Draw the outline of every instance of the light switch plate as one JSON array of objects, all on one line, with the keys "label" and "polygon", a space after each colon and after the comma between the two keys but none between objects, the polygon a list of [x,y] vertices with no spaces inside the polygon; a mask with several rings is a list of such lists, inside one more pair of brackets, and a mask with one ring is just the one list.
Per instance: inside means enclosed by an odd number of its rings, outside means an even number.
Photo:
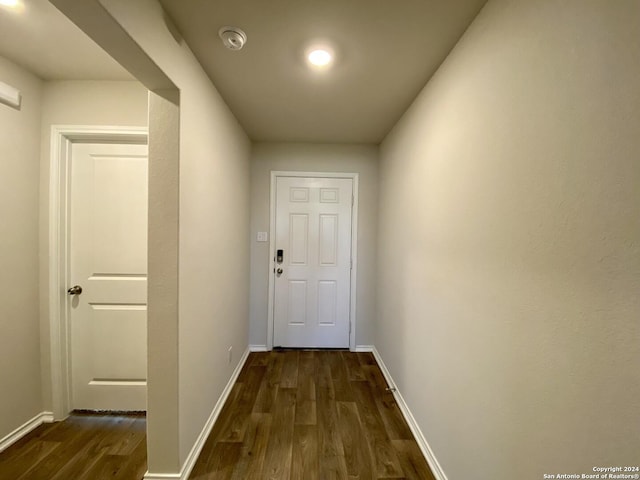
[{"label": "light switch plate", "polygon": [[267,232],[258,232],[257,235],[257,241],[260,242],[267,242],[268,240],[268,236]]}]

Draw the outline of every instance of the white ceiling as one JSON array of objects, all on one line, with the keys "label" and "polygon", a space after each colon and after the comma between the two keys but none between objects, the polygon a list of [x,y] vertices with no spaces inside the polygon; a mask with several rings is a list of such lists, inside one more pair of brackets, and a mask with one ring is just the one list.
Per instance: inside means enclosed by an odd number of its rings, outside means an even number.
[{"label": "white ceiling", "polygon": [[[291,141],[379,143],[396,122],[441,63],[487,0],[160,0],[210,77],[251,138],[260,141]],[[303,52],[308,43],[317,38],[329,40],[338,55],[333,70],[321,74],[310,71],[305,65]],[[217,36],[218,28],[227,25],[238,26],[246,32],[249,40],[242,51],[226,50]]]},{"label": "white ceiling", "polygon": [[[379,143],[396,122],[441,63],[487,0],[160,0],[219,91],[251,138],[257,141]],[[23,7],[15,10],[0,6],[0,55],[10,59],[45,79],[82,79],[131,80],[131,76],[78,28],[46,0],[20,0]],[[319,39],[327,41],[337,54],[332,70],[320,73],[306,67],[303,52],[310,43]],[[238,26],[247,33],[248,41],[243,50],[234,52],[224,48],[216,33],[222,25]]]},{"label": "white ceiling", "polygon": [[131,75],[125,70],[50,3],[46,0],[21,0],[17,8],[12,8],[0,6],[0,55],[20,65],[45,80],[81,79],[86,80],[132,80]]}]

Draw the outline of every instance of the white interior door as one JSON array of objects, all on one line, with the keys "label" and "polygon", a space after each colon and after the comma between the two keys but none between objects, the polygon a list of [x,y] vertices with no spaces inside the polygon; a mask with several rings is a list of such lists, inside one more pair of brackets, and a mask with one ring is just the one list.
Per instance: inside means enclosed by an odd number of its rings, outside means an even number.
[{"label": "white interior door", "polygon": [[69,293],[71,345],[72,405],[73,409],[114,410],[146,410],[146,358],[147,236],[148,162],[146,145],[134,145],[87,143],[73,144],[71,163],[69,246],[69,287],[79,285],[82,293]]},{"label": "white interior door", "polygon": [[274,334],[273,347],[299,347],[344,348],[349,346],[350,316],[351,231],[353,196],[353,180],[341,178],[276,177],[275,257],[281,250],[282,256],[275,262]]}]

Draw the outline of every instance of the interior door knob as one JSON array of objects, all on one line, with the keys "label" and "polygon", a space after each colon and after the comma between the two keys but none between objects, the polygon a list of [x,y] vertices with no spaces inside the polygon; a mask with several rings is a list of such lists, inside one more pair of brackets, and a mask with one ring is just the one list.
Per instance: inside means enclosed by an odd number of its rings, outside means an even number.
[{"label": "interior door knob", "polygon": [[69,288],[67,292],[70,295],[78,295],[82,293],[82,287],[78,285],[76,285],[74,286]]},{"label": "interior door knob", "polygon": [[283,269],[281,268],[277,268],[276,272],[279,276],[280,275],[283,273]]}]

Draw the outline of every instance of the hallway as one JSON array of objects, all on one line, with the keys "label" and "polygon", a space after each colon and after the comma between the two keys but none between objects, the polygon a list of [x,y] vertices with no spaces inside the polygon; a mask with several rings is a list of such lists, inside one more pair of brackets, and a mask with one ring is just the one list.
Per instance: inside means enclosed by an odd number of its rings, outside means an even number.
[{"label": "hallway", "polygon": [[279,351],[251,353],[210,435],[190,476],[191,480],[218,479],[318,479],[345,478],[366,480],[384,478],[429,480],[434,478],[391,394],[384,390],[387,386],[372,353],[321,351]]},{"label": "hallway", "polygon": [[[316,479],[345,478],[366,480],[383,478],[429,480],[434,478],[410,430],[401,414],[372,354],[343,351],[288,351],[251,353],[189,477],[193,480],[216,479]],[[16,480],[141,480],[146,470],[146,419],[141,415],[108,415],[75,413],[63,422],[42,425],[0,455],[0,478]]]},{"label": "hallway", "polygon": [[[640,2],[636,0],[494,0],[371,2],[121,0],[0,0],[0,215],[4,225],[0,241],[0,339],[0,449],[15,453],[23,467],[0,477],[24,480],[41,466],[58,473],[54,458],[74,458],[58,437],[61,426],[37,427],[91,406],[75,403],[73,366],[99,365],[102,371],[83,376],[85,387],[146,387],[146,480],[259,476],[294,479],[307,469],[319,477],[402,478],[425,476],[416,460],[423,452],[436,480],[537,480],[549,475],[591,475],[597,465],[638,467],[640,402],[640,161]],[[71,202],[74,144],[86,142],[89,132],[141,132],[148,137],[147,228],[135,220],[141,245],[146,231],[147,259],[128,271],[109,267],[102,254],[78,280],[71,267],[75,243],[65,238],[72,224],[62,218],[97,202]],[[293,273],[321,258],[310,241],[290,249],[292,235],[279,235],[277,210],[285,203],[313,204],[315,190],[294,190],[278,202],[277,179],[282,176],[351,178],[351,240],[319,262],[333,269],[333,253],[345,254],[351,271],[348,319],[349,344],[277,343],[276,326],[293,311],[300,326],[338,324],[337,300],[314,305],[319,297],[338,299],[338,282]],[[131,209],[123,194],[91,189],[110,216],[92,215],[94,246],[114,245],[112,238],[128,239],[130,227],[119,212]],[[410,439],[383,384],[374,378],[369,354],[283,351],[254,355],[234,388],[250,352],[268,352],[275,346],[348,347],[351,352],[373,352],[417,443]],[[322,231],[325,245],[336,245],[340,214],[290,213],[289,224],[304,233]],[[73,358],[75,304],[91,308],[96,333],[80,344],[100,358],[99,364]],[[90,285],[101,285],[109,276],[131,298],[94,300]],[[96,461],[95,472],[124,475],[110,446]],[[238,27],[249,39],[241,51],[226,49],[220,34]],[[114,340],[129,317],[145,346]],[[335,56],[324,70],[310,66],[309,54],[322,50]],[[134,374],[120,370],[119,362],[132,357],[147,361]],[[135,299],[122,279],[146,284],[146,299]],[[88,174],[86,178],[133,193],[128,183]],[[94,436],[82,432],[81,449],[106,449]],[[201,450],[232,389],[232,400],[205,449]],[[102,172],[114,158],[92,155],[94,172]],[[348,203],[348,196],[326,190],[325,203]],[[22,437],[35,430],[36,444],[26,447]],[[275,297],[284,286],[296,295]],[[85,473],[59,478],[84,480]],[[118,311],[118,322],[104,319]]]}]

